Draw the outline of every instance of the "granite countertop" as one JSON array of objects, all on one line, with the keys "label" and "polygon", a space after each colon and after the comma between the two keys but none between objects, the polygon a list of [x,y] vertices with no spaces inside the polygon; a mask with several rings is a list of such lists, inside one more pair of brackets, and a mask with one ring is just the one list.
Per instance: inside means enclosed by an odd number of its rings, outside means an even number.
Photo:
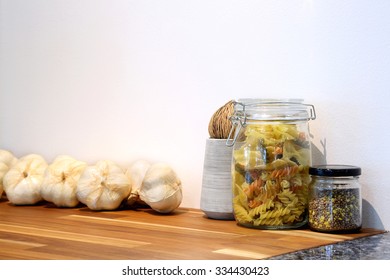
[{"label": "granite countertop", "polygon": [[390,232],[385,232],[385,233],[338,243],[295,252],[277,256],[275,257],[269,258],[269,260],[390,260]]}]

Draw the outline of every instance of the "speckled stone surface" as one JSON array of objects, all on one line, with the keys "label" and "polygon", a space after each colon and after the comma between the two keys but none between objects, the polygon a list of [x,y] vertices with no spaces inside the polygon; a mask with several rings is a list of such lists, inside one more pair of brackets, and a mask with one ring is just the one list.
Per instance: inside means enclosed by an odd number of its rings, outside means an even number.
[{"label": "speckled stone surface", "polygon": [[390,231],[385,233],[357,239],[319,247],[300,251],[269,258],[271,260],[390,260]]}]

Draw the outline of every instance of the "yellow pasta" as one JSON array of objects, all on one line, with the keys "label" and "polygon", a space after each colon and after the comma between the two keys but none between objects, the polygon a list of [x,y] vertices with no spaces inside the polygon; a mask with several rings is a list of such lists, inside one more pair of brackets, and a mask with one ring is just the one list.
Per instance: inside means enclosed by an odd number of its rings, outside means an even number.
[{"label": "yellow pasta", "polygon": [[307,205],[308,185],[310,181],[308,170],[310,163],[310,150],[304,134],[300,133],[295,124],[249,124],[245,130],[243,145],[233,153],[234,168],[233,173],[233,199],[236,222],[248,225],[276,228],[286,225],[292,225],[306,220],[307,212]]},{"label": "yellow pasta", "polygon": [[249,215],[246,209],[239,204],[235,203],[233,209],[235,218],[242,223],[246,223],[251,222],[253,218]]},{"label": "yellow pasta", "polygon": [[267,211],[263,213],[261,213],[259,219],[280,218],[278,217],[284,216],[290,214],[290,209],[286,207],[286,208],[274,210]]},{"label": "yellow pasta", "polygon": [[264,203],[251,210],[250,211],[249,213],[252,217],[260,215],[263,213],[264,213],[269,209],[273,208],[274,207],[274,203],[273,199],[269,199]]},{"label": "yellow pasta", "polygon": [[234,189],[234,193],[238,194],[234,197],[233,201],[234,205],[238,204],[245,209],[249,209],[247,199],[247,197],[245,193],[241,188],[240,186],[236,184]]},{"label": "yellow pasta", "polygon": [[292,206],[298,203],[298,198],[292,191],[286,190],[284,190],[277,195],[277,196],[280,201],[286,206]]},{"label": "yellow pasta", "polygon": [[278,226],[283,225],[283,220],[280,218],[271,218],[269,219],[258,219],[254,221],[254,225],[257,226],[263,225],[274,226]]}]

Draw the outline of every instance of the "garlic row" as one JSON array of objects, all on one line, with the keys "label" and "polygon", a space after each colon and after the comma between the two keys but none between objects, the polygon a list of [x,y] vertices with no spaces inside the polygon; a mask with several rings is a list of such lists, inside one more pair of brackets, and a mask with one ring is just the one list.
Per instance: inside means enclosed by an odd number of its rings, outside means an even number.
[{"label": "garlic row", "polygon": [[9,152],[4,150],[0,150],[0,197],[3,191],[3,187],[9,201],[16,205],[31,205],[43,200],[54,203],[57,207],[75,207],[81,202],[92,210],[116,210],[125,200],[128,205],[132,205],[136,202],[146,204],[156,211],[162,213],[169,213],[178,208],[182,200],[181,181],[171,167],[164,163],[158,163],[152,164],[145,160],[139,160],[135,162],[125,171],[112,161],[104,160],[99,161],[94,165],[89,166],[84,162],[75,159],[69,156],[63,155],[56,157],[50,165],[39,155],[31,154],[18,159]]},{"label": "garlic row", "polygon": [[42,200],[41,191],[41,187],[43,180],[45,171],[48,165],[42,156],[34,154],[30,154],[19,159],[9,170],[5,175],[3,179],[3,187],[9,201],[16,205],[21,205],[34,204]]},{"label": "garlic row", "polygon": [[127,169],[126,174],[131,181],[132,188],[130,193],[127,199],[127,203],[128,205],[132,205],[136,203],[140,203],[144,202],[140,199],[139,195],[139,191],[141,188],[143,180],[148,169],[150,168],[151,164],[146,160],[140,159],[142,160],[138,160],[131,164],[131,166]]},{"label": "garlic row", "polygon": [[43,182],[41,188],[41,194],[43,199],[54,204],[58,207],[75,207],[80,203],[76,193],[77,189],[77,184],[83,172],[87,166],[86,162],[79,161],[69,156],[63,155],[55,158],[52,164],[46,169]]},{"label": "garlic row", "polygon": [[1,198],[3,191],[3,179],[5,175],[14,164],[18,161],[16,157],[11,153],[8,151],[4,150],[0,150],[0,198]]},{"label": "garlic row", "polygon": [[77,198],[89,208],[93,210],[113,210],[118,208],[123,200],[126,200],[131,190],[131,185],[130,181],[121,168],[113,162],[106,160],[102,160],[97,162],[95,166],[88,166],[83,173],[80,178],[77,185]]},{"label": "garlic row", "polygon": [[161,213],[169,213],[176,209],[180,204],[182,200],[182,193],[181,182],[171,167],[164,163],[157,163],[152,165],[147,171],[143,180],[143,182],[139,192],[140,198],[143,201],[147,204],[154,210]]}]

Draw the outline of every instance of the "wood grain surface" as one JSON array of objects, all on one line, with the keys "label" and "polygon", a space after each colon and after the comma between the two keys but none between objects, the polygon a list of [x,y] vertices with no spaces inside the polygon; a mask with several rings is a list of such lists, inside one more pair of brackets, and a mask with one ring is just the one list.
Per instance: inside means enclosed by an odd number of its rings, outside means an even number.
[{"label": "wood grain surface", "polygon": [[360,233],[352,234],[327,234],[314,232],[307,229],[299,230],[260,230],[241,227],[233,221],[216,220],[208,219],[201,210],[180,208],[170,215],[159,214],[150,209],[128,209],[113,211],[92,211],[85,207],[68,209],[64,208],[57,208],[50,204],[41,204],[33,206],[14,206],[3,198],[0,202],[0,259],[38,259],[42,260],[53,259],[99,260],[97,259],[114,260],[145,259],[153,260],[174,259],[186,260],[191,259],[197,260],[208,259],[262,259],[299,250],[329,244],[384,232],[376,229],[363,229]]}]

